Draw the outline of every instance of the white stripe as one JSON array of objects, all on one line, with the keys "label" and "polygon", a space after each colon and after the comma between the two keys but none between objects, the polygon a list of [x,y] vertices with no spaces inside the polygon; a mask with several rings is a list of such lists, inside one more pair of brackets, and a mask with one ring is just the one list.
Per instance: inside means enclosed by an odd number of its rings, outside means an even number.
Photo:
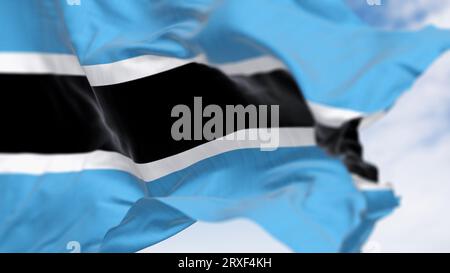
[{"label": "white stripe", "polygon": [[231,75],[251,75],[257,73],[268,72],[279,69],[285,69],[284,64],[273,57],[264,56],[232,63],[213,65],[215,64],[209,64],[204,55],[189,59],[183,59],[170,57],[151,55],[145,55],[105,64],[89,65],[81,66],[76,56],[67,54],[34,53],[20,52],[2,52],[0,55],[0,73],[41,74],[70,75],[82,76],[87,75],[89,81],[92,86],[102,86],[122,83],[154,75],[160,73],[194,62],[201,63],[213,66],[221,70],[226,74]]},{"label": "white stripe", "polygon": [[386,190],[393,190],[393,185],[389,183],[379,183],[381,182],[376,183],[368,180],[359,176],[360,175],[353,174],[352,177],[356,187],[360,190],[363,191],[367,191]]},{"label": "white stripe", "polygon": [[284,65],[275,58],[268,56],[264,56],[232,63],[222,64],[213,64],[209,63],[204,55],[200,55],[194,58],[188,59],[182,59],[169,57],[150,55],[144,55],[138,57],[127,59],[112,63],[86,66],[83,66],[90,83],[93,86],[103,86],[117,84],[139,79],[167,71],[189,63],[195,62],[213,66],[221,70],[226,74],[231,75],[249,75],[259,73],[268,72],[279,69],[285,69]]},{"label": "white stripe", "polygon": [[90,83],[93,86],[101,86],[117,84],[134,80],[157,74],[166,71],[170,70],[195,61],[203,62],[203,57],[200,57],[192,59],[183,59],[150,55],[145,55],[136,57],[112,63],[95,65],[83,66]]},{"label": "white stripe", "polygon": [[321,124],[329,127],[338,128],[348,121],[358,118],[363,117],[364,113],[348,109],[334,107],[316,103],[315,102],[307,101],[307,103],[311,110],[313,114],[316,121]]},{"label": "white stripe", "polygon": [[[37,74],[71,75],[78,76],[87,75],[89,81],[92,86],[100,86],[117,84],[142,78],[173,69],[192,62],[208,63],[203,55],[193,59],[183,59],[150,55],[146,55],[128,59],[112,63],[86,66],[81,67],[76,57],[72,55],[64,54],[30,53],[22,53],[9,52],[5,53],[0,53],[0,73]],[[215,66],[228,75],[249,75],[257,73],[268,72],[279,69],[285,69],[284,65],[276,59],[269,56],[263,56],[257,58],[246,60],[240,62],[217,65]],[[347,121],[364,116],[363,113],[351,110],[333,107],[308,101],[308,104],[313,113],[316,120],[321,124],[332,127],[339,127]]]},{"label": "white stripe", "polygon": [[36,53],[30,53],[2,52],[0,55],[0,73],[23,74],[51,74],[64,75],[83,76],[84,72],[75,56],[67,54],[58,54]]},{"label": "white stripe", "polygon": [[[6,173],[40,175],[46,173],[75,172],[86,170],[118,170],[127,172],[146,181],[151,181],[157,179],[173,172],[181,170],[195,163],[207,158],[230,151],[248,148],[261,148],[262,141],[241,140],[243,141],[233,141],[217,139],[181,153],[159,160],[148,163],[140,164],[134,163],[130,158],[114,152],[98,151],[80,154],[49,155],[31,154],[0,154],[0,173]],[[314,130],[311,128],[279,128],[279,147],[287,147],[312,146],[316,145],[314,137]],[[228,136],[235,136],[244,132],[249,133],[253,131],[266,129],[249,129],[236,132]]]},{"label": "white stripe", "polygon": [[363,118],[359,126],[359,130],[361,130],[365,129],[369,127],[376,122],[382,118],[386,116],[387,112],[385,111],[380,111],[380,112],[372,114],[369,115]]},{"label": "white stripe", "polygon": [[265,73],[270,72],[276,70],[287,70],[284,64],[280,61],[274,57],[270,56],[263,56],[255,58],[241,61],[237,62],[218,65],[209,64],[215,66],[223,72],[228,75],[242,75],[247,76],[252,75],[258,73]]}]

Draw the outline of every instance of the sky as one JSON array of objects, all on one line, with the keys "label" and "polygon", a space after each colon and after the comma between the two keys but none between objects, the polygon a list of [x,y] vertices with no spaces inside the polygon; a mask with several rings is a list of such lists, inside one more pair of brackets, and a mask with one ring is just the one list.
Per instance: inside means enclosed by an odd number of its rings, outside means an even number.
[{"label": "sky", "polygon": [[[385,117],[362,132],[362,139],[365,150],[365,157],[379,167],[381,180],[391,182],[401,199],[401,206],[390,216],[380,222],[363,250],[367,252],[450,252],[450,52],[436,61],[430,68],[398,102]],[[148,252],[289,252],[287,248],[274,240],[257,226],[249,221],[237,220],[223,225],[198,223],[176,236],[154,247],[144,250]],[[363,19],[376,26],[389,29],[415,29],[431,24],[450,29],[450,0],[382,0],[382,6],[368,6],[365,0],[347,0]],[[238,246],[232,242],[243,242]],[[217,237],[222,239],[217,243]]]},{"label": "sky", "polygon": [[[420,78],[409,92],[405,94],[385,117],[363,132],[363,140],[366,158],[378,165],[381,172],[381,180],[393,183],[397,193],[401,198],[401,205],[391,216],[380,222],[369,242],[367,248],[367,252],[450,252],[450,56],[449,52],[435,62],[425,74]],[[450,0],[411,0],[405,1],[395,0],[385,1],[385,6],[379,9],[371,7],[359,10],[369,22],[388,28],[416,28],[430,24],[450,29]]]}]

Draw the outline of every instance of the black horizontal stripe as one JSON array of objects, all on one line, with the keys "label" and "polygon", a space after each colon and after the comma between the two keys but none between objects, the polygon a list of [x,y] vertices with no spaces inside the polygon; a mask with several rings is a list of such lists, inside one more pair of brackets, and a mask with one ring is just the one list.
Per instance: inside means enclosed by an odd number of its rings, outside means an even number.
[{"label": "black horizontal stripe", "polygon": [[[206,142],[206,140],[174,141],[171,135],[171,127],[176,118],[171,118],[171,111],[174,106],[182,104],[193,107],[194,97],[202,97],[203,105],[216,104],[223,108],[227,105],[253,105],[280,105],[280,127],[313,127],[313,119],[295,83],[286,72],[280,71],[248,77],[228,77],[217,70],[200,64],[189,64],[171,71],[134,81],[110,86],[95,87],[95,91],[109,127],[120,136],[118,140],[122,151],[133,155],[136,160],[143,162],[154,160],[170,155],[176,154]],[[155,149],[155,145],[160,147]]]},{"label": "black horizontal stripe", "polygon": [[[216,104],[223,108],[227,105],[279,105],[280,113],[279,127],[315,127],[314,121],[297,85],[288,73],[282,70],[248,76],[238,76],[230,77],[215,69],[201,64],[189,64],[160,74],[120,84],[92,88],[85,77],[75,76],[0,74],[2,90],[0,94],[0,153],[30,153],[53,154],[82,153],[97,150],[115,151],[124,154],[139,163],[155,161],[187,150],[207,142],[207,140],[187,140],[175,141],[171,135],[171,127],[176,118],[171,118],[171,110],[175,105],[182,104],[193,107],[194,97],[202,97],[203,105]],[[359,121],[354,121],[337,129],[316,125],[318,143],[332,154],[340,156],[351,171],[371,180],[377,180],[377,169],[362,160],[362,151],[356,128]]]},{"label": "black horizontal stripe", "polygon": [[0,97],[0,152],[5,153],[31,152],[36,153],[80,153],[94,150],[99,148],[109,150],[113,149],[109,135],[101,119],[95,97],[85,77],[74,76],[5,74],[0,74],[0,84],[1,88]]},{"label": "black horizontal stripe", "polygon": [[215,104],[224,107],[228,105],[271,105],[275,104],[280,105],[280,127],[313,127],[313,120],[295,83],[286,72],[278,71],[246,77],[229,77],[217,70],[200,64],[190,64],[166,72],[141,79],[116,85],[91,88],[85,77],[44,75],[0,75],[3,90],[0,95],[0,123],[2,130],[0,137],[0,152],[14,153],[25,152],[50,154],[57,153],[81,153],[99,149],[119,152],[130,157],[137,162],[149,162],[173,155],[207,142],[206,140],[196,141],[174,141],[171,136],[171,126],[176,119],[171,117],[171,109],[178,104],[193,105],[194,96],[202,97],[204,105]]}]

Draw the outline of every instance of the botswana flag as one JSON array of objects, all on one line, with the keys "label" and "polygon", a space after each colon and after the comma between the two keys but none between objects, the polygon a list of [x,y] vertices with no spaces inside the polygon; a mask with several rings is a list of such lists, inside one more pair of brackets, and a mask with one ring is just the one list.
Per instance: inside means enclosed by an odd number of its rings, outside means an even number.
[{"label": "botswana flag", "polygon": [[[366,26],[341,0],[191,0],[76,1],[56,0],[34,1],[7,1],[0,9],[0,76],[2,87],[0,98],[0,252],[65,252],[76,242],[81,252],[133,252],[159,243],[185,230],[196,222],[222,222],[244,218],[254,222],[283,244],[297,252],[358,252],[378,220],[392,211],[399,203],[388,184],[378,182],[378,169],[363,160],[357,131],[367,118],[390,107],[426,67],[450,45],[449,32],[431,28],[416,32],[385,32]],[[174,121],[172,110],[178,105],[192,106],[197,97],[206,105],[215,105],[223,109],[228,105],[279,106],[278,148],[271,151],[261,150],[261,140],[184,139],[175,141],[171,132]],[[230,133],[259,131],[265,129],[250,123]]]}]

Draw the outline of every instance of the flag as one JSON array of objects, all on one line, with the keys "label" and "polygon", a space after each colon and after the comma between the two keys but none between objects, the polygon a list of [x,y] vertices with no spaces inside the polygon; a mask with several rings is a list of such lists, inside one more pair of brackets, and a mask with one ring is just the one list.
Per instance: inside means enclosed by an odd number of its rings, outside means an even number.
[{"label": "flag", "polygon": [[[199,221],[218,223],[243,218],[253,221],[280,242],[296,252],[358,252],[378,220],[391,212],[399,203],[390,185],[378,181],[378,169],[365,161],[357,130],[368,116],[387,110],[417,77],[449,44],[449,32],[431,28],[415,32],[391,32],[378,30],[364,24],[342,1],[249,0],[243,1],[183,0],[83,1],[75,4],[60,0],[32,2],[7,2],[0,10],[0,30],[11,34],[0,41],[0,77],[5,87],[0,102],[2,133],[0,137],[0,252],[66,252],[75,245],[82,252],[133,252],[164,241]],[[207,108],[216,113],[239,105],[260,114],[265,109],[279,109],[267,115],[273,118],[278,115],[276,147],[265,148],[264,140],[238,137],[264,133],[268,124],[248,122],[223,131],[216,139],[204,138],[205,121],[212,117]],[[188,123],[194,126],[179,140],[173,136],[177,105],[193,111]]]}]

